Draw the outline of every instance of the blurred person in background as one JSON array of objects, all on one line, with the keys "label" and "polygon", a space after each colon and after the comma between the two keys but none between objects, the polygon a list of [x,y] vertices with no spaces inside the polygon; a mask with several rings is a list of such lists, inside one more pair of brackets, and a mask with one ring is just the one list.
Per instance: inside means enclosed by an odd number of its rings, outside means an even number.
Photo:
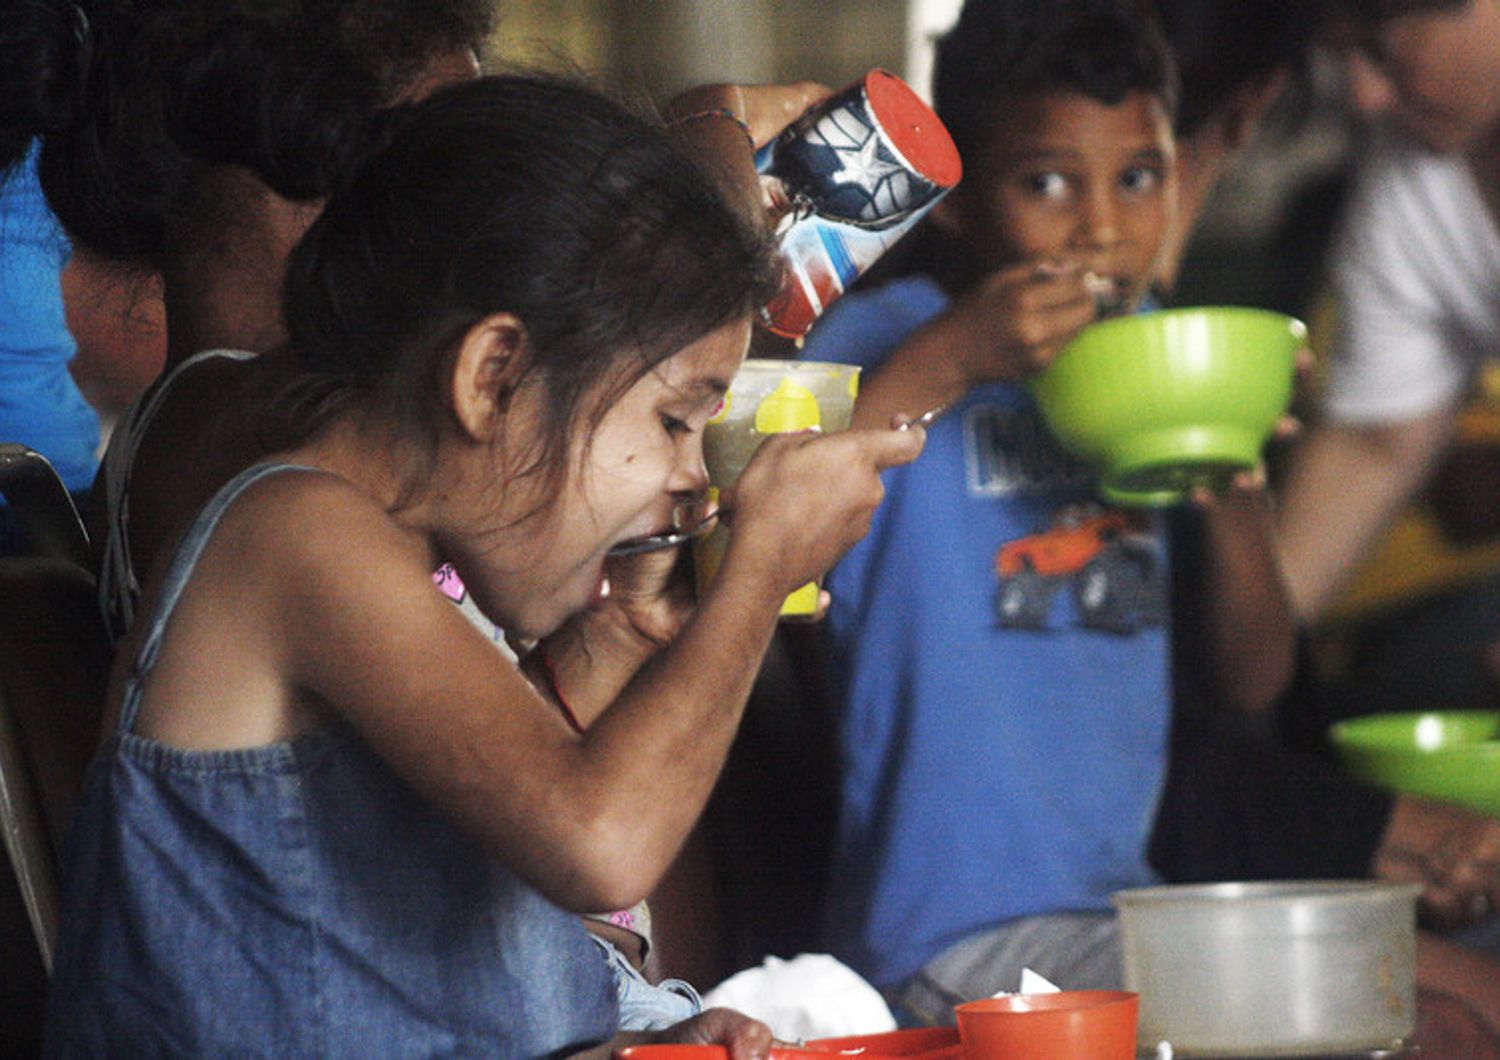
[{"label": "blurred person in background", "polygon": [[[1283,569],[1299,617],[1317,621],[1400,508],[1423,488],[1453,440],[1459,406],[1476,384],[1480,370],[1500,352],[1500,4],[1495,0],[1334,0],[1331,39],[1347,60],[1350,103],[1372,124],[1329,264],[1338,322],[1317,421],[1292,455],[1277,525]],[[1494,512],[1496,496],[1475,497],[1472,510]]]}]

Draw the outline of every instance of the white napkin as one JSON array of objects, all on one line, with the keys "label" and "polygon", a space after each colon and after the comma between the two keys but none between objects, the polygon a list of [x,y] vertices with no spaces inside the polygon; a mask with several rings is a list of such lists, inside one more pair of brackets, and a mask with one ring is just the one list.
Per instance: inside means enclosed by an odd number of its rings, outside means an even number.
[{"label": "white napkin", "polygon": [[[1059,992],[1060,988],[1029,968],[1023,968],[1017,993],[1023,995],[1052,993]],[[1173,1060],[1173,1048],[1168,1041],[1160,1041],[1155,1048],[1155,1060]],[[1004,991],[1000,991],[993,997],[1015,996]]]},{"label": "white napkin", "polygon": [[775,1037],[787,1041],[879,1033],[896,1029],[897,1023],[877,989],[835,958],[825,954],[801,954],[789,960],[768,956],[762,965],[739,972],[704,995],[705,1007],[726,1006],[768,1023]]},{"label": "white napkin", "polygon": [[993,997],[1054,993],[1060,992],[1060,988],[1049,981],[1038,973],[1027,967],[1023,967],[1020,977],[1019,989],[1013,993],[1004,991],[997,992]]}]

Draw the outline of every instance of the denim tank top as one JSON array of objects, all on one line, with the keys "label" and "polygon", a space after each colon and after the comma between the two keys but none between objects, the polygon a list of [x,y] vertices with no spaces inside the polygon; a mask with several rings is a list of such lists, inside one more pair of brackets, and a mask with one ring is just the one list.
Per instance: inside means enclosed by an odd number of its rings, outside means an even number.
[{"label": "denim tank top", "polygon": [[618,1010],[610,973],[577,918],[549,903],[419,797],[341,721],[283,743],[245,749],[201,751],[170,747],[133,733],[142,690],[175,605],[222,513],[252,482],[293,465],[259,465],[239,475],[206,506],[179,549],[124,688],[120,722],[92,764],[70,832],[64,867],[62,923],[49,999],[46,1051],[53,1056],[532,1057],[572,1051],[613,1035]]}]

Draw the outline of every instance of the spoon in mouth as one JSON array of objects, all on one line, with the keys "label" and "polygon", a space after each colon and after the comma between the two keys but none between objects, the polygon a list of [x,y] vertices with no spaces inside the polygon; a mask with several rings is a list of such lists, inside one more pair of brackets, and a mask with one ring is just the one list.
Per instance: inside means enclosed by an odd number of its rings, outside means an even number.
[{"label": "spoon in mouth", "polygon": [[1085,288],[1093,299],[1097,318],[1102,319],[1114,316],[1124,315],[1132,311],[1134,307],[1124,284],[1117,280],[1102,276],[1090,271],[1085,273],[1083,277]]},{"label": "spoon in mouth", "polygon": [[[610,549],[606,555],[613,557],[632,556],[675,547],[708,533],[718,524],[721,509],[716,508],[686,529],[680,528],[684,510],[701,510],[702,502],[690,504],[680,505],[674,513],[674,522],[679,526],[670,531],[633,538],[621,542]],[[916,418],[899,424],[895,429],[903,431],[916,427],[927,428],[944,410],[944,406],[937,406],[929,409]]]},{"label": "spoon in mouth", "polygon": [[629,556],[652,552],[674,547],[706,534],[718,524],[720,509],[716,508],[691,527],[638,537],[623,541],[610,549],[606,555],[613,557]]}]

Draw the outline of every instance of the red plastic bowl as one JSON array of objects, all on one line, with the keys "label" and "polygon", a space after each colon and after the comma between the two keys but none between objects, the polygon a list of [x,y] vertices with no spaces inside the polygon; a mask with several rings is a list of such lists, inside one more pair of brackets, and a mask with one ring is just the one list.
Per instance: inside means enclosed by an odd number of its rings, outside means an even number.
[{"label": "red plastic bowl", "polygon": [[1056,993],[998,997],[961,1004],[955,1010],[965,1057],[969,1060],[1134,1060],[1139,1003],[1138,994],[1124,991],[1063,991]]},{"label": "red plastic bowl", "polygon": [[[963,1054],[958,1032],[955,1028],[920,1028],[865,1035],[811,1040],[803,1047],[775,1047],[770,1052],[770,1060],[814,1060],[827,1055],[845,1053],[857,1054],[859,1060],[962,1060]],[[682,1045],[662,1044],[632,1046],[616,1051],[615,1060],[728,1060],[728,1050],[718,1045]]]}]

